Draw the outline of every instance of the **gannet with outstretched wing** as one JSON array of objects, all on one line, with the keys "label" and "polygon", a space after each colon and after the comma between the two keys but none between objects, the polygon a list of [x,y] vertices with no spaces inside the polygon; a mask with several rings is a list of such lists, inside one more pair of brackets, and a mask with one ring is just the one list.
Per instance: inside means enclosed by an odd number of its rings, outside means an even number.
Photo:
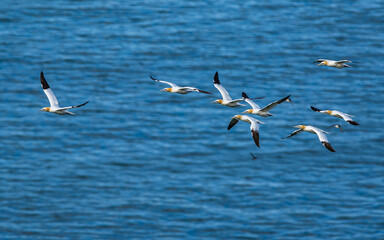
[{"label": "gannet with outstretched wing", "polygon": [[286,97],[277,101],[273,102],[269,104],[263,108],[261,108],[254,102],[249,98],[245,92],[242,92],[242,96],[244,99],[252,108],[245,111],[242,113],[246,113],[258,115],[264,117],[274,116],[270,113],[268,111],[272,109],[278,105],[279,104],[290,99],[290,95],[289,95]]},{"label": "gannet with outstretched wing", "polygon": [[326,66],[338,68],[341,69],[339,68],[352,67],[349,65],[345,63],[352,63],[352,61],[348,60],[337,60],[339,61],[323,59],[319,59],[313,62],[314,63],[319,63],[318,66]]},{"label": "gannet with outstretched wing", "polygon": [[232,99],[226,90],[221,84],[219,80],[218,73],[219,72],[216,72],[214,78],[214,86],[218,89],[221,94],[223,99],[219,99],[214,101],[213,103],[216,103],[230,107],[231,107],[246,106],[238,102],[245,100],[243,98],[239,99],[232,100]]},{"label": "gannet with outstretched wing", "polygon": [[264,123],[252,117],[245,115],[235,115],[230,122],[227,129],[229,130],[235,125],[236,125],[239,120],[252,124],[250,126],[251,133],[253,138],[256,145],[260,148],[259,141],[259,124],[264,124]]},{"label": "gannet with outstretched wing", "polygon": [[312,126],[306,125],[298,125],[293,127],[298,128],[300,129],[296,130],[293,132],[288,136],[282,139],[289,138],[300,133],[304,131],[316,134],[323,145],[325,147],[330,151],[332,152],[336,152],[332,147],[328,139],[325,134],[326,132],[318,128]]},{"label": "gannet with outstretched wing", "polygon": [[192,87],[181,87],[173,83],[156,79],[151,76],[150,77],[151,79],[155,81],[167,84],[171,86],[171,88],[165,88],[159,91],[166,92],[168,92],[182,94],[187,94],[191,92],[199,92],[207,94],[211,94],[212,93],[208,92]]},{"label": "gannet with outstretched wing", "polygon": [[76,115],[73,113],[66,110],[68,109],[77,108],[83,106],[89,102],[89,101],[79,105],[66,107],[60,107],[57,99],[47,82],[42,71],[40,75],[41,85],[43,89],[43,90],[47,97],[50,103],[50,107],[45,107],[39,110],[58,114],[63,115],[67,115],[65,114],[72,115]]},{"label": "gannet with outstretched wing", "polygon": [[311,109],[316,112],[318,112],[339,118],[341,118],[345,121],[352,125],[360,125],[350,117],[354,117],[353,116],[336,110],[321,110],[316,108],[312,106],[311,105]]}]

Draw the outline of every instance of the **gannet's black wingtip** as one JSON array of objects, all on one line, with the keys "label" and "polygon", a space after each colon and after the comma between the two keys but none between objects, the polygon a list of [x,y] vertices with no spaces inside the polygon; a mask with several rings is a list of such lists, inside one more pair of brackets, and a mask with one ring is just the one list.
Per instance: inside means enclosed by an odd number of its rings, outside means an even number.
[{"label": "gannet's black wingtip", "polygon": [[45,91],[45,89],[49,89],[50,87],[47,82],[44,76],[43,71],[41,71],[40,78],[42,87]]},{"label": "gannet's black wingtip", "polygon": [[155,81],[159,81],[160,80],[156,79],[150,75],[150,78]]},{"label": "gannet's black wingtip", "polygon": [[346,122],[350,123],[352,125],[356,125],[354,126],[359,125],[361,125],[355,121],[350,120]]},{"label": "gannet's black wingtip", "polygon": [[310,106],[313,111],[320,112],[321,110],[312,106]]},{"label": "gannet's black wingtip", "polygon": [[332,152],[336,152],[333,148],[329,142],[327,142],[323,141],[322,143],[324,146],[325,147],[330,151]]},{"label": "gannet's black wingtip", "polygon": [[242,92],[242,97],[245,98],[249,98],[247,94],[244,92]]},{"label": "gannet's black wingtip", "polygon": [[220,84],[219,77],[218,76],[218,72],[216,72],[214,78],[214,84]]}]

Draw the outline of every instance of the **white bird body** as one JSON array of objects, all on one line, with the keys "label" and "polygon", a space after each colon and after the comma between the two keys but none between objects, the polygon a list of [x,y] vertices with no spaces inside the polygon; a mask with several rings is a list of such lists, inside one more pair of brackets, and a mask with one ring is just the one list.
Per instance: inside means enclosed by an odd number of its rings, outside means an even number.
[{"label": "white bird body", "polygon": [[218,77],[218,72],[216,72],[214,78],[214,86],[218,89],[221,94],[223,99],[219,99],[214,101],[214,103],[217,103],[226,106],[231,107],[233,107],[246,106],[238,102],[245,100],[243,98],[239,99],[232,100],[232,99],[227,91],[221,84]]},{"label": "white bird body", "polygon": [[245,111],[242,113],[247,113],[257,115],[264,117],[274,116],[270,113],[268,111],[272,109],[281,103],[288,100],[290,96],[289,94],[287,97],[286,97],[277,101],[273,102],[269,104],[263,108],[260,108],[258,104],[257,104],[249,98],[245,92],[244,93],[243,91],[242,96],[244,99],[244,101],[248,103],[252,108]]},{"label": "white bird body", "polygon": [[339,61],[324,59],[319,59],[313,62],[315,63],[319,63],[318,66],[326,66],[338,68],[340,69],[341,68],[350,67],[352,66],[345,64],[348,63],[352,63],[352,61],[348,60],[337,60]]},{"label": "white bird body", "polygon": [[167,84],[171,86],[171,88],[165,88],[159,91],[166,92],[182,94],[187,94],[191,92],[199,92],[209,94],[211,93],[192,87],[181,87],[173,83],[156,79],[151,76],[150,77],[151,79],[155,81]]},{"label": "white bird body", "polygon": [[259,141],[259,124],[264,124],[264,123],[252,117],[245,115],[235,115],[229,124],[228,129],[229,130],[235,125],[236,125],[239,120],[242,121],[252,124],[250,126],[250,131],[251,129],[252,136],[256,145],[260,148]]},{"label": "white bird body", "polygon": [[342,112],[337,110],[321,110],[316,108],[312,106],[311,105],[311,109],[314,111],[318,112],[339,118],[340,118],[352,125],[359,125],[359,124],[350,117],[354,117],[353,116]]},{"label": "white bird body", "polygon": [[60,107],[57,99],[54,93],[53,92],[45,79],[43,72],[41,72],[40,77],[41,83],[43,90],[47,97],[50,103],[50,107],[45,107],[41,109],[40,110],[40,111],[44,111],[54,113],[61,115],[75,115],[75,114],[69,111],[66,110],[68,109],[77,108],[83,106],[88,103],[88,101],[82,104],[74,106],[64,107]]},{"label": "white bird body", "polygon": [[298,125],[294,127],[299,129],[293,132],[288,136],[285,138],[289,138],[300,133],[304,131],[316,134],[323,145],[325,147],[330,151],[332,152],[336,152],[335,151],[332,147],[325,133],[329,133],[313,126],[307,125]]}]

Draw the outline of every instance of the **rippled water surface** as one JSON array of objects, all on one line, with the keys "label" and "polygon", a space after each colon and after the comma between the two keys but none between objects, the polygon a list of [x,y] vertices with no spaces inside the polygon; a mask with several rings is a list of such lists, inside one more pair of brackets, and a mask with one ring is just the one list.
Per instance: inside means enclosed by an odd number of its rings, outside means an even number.
[{"label": "rippled water surface", "polygon": [[[0,124],[0,239],[311,239],[384,239],[384,158],[383,147],[384,5],[383,1],[222,1],[167,1],[161,0],[121,1],[17,1],[3,0],[0,9]],[[272,110],[275,116],[268,118],[256,117],[265,123],[260,128],[260,150],[254,145],[247,123],[239,122],[230,132],[226,129],[231,117],[248,108],[230,108],[211,103],[220,96],[211,81],[217,70],[222,83],[234,98],[240,97],[243,90],[251,97],[266,96],[257,102],[263,106],[291,93],[294,104],[284,103]],[[73,110],[77,116],[63,116],[37,111],[49,104],[41,88],[39,78],[40,71],[44,71],[46,78],[62,106],[74,105],[89,100],[89,105]],[[337,152],[331,153],[321,145],[314,134],[304,133],[285,140],[280,139],[293,131],[293,125],[308,124],[323,128],[336,123],[341,124],[344,130],[328,129],[330,142]],[[150,75],[182,85],[190,85],[212,92],[213,96],[197,93],[182,95],[158,92],[167,85],[151,81]],[[359,126],[352,126],[339,119],[310,111],[310,104],[322,109],[337,109],[353,115]],[[311,63],[319,58],[356,60],[352,68],[340,69],[317,66]],[[253,161],[250,152],[258,158]]]}]

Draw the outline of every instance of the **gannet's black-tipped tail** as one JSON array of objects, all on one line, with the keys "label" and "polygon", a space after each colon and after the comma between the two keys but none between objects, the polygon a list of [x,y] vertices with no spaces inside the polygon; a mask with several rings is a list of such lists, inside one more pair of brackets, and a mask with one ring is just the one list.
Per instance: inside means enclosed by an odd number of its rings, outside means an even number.
[{"label": "gannet's black-tipped tail", "polygon": [[316,112],[320,112],[321,110],[312,106],[310,106],[312,110]]},{"label": "gannet's black-tipped tail", "polygon": [[244,92],[242,92],[242,97],[246,99],[249,99],[248,95]]},{"label": "gannet's black-tipped tail", "polygon": [[42,71],[41,70],[40,78],[42,87],[45,91],[45,89],[49,89],[50,87],[47,82]]},{"label": "gannet's black-tipped tail", "polygon": [[259,140],[259,132],[255,131],[256,130],[251,130],[253,139],[254,139],[254,141],[258,148],[259,147],[260,149]]},{"label": "gannet's black-tipped tail", "polygon": [[214,84],[221,84],[219,80],[218,73],[219,72],[216,72],[214,78]]},{"label": "gannet's black-tipped tail", "polygon": [[331,143],[323,141],[322,143],[328,150],[332,152],[336,152],[330,144]]},{"label": "gannet's black-tipped tail", "polygon": [[346,122],[350,123],[348,124],[355,125],[361,125],[355,121],[350,120]]}]

